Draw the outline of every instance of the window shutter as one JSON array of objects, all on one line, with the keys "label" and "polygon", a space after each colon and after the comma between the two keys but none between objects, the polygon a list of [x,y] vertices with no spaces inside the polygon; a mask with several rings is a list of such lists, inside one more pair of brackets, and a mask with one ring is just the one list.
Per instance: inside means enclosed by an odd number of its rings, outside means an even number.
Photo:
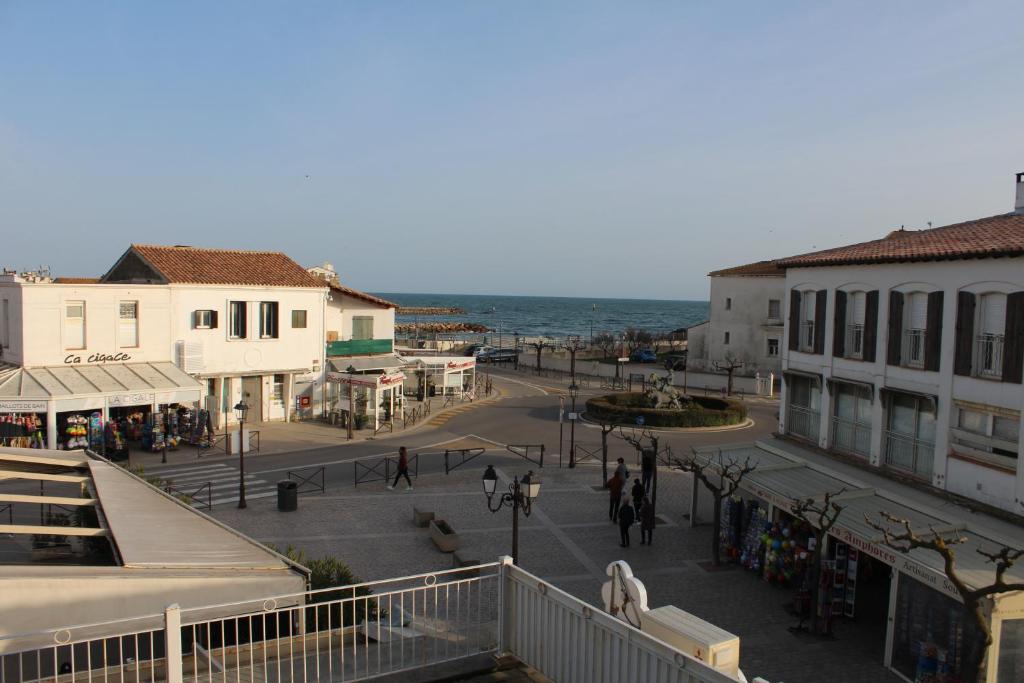
[{"label": "window shutter", "polygon": [[971,375],[976,298],[973,293],[960,291],[957,297],[957,317],[955,329],[954,371],[955,375],[967,376]]},{"label": "window shutter", "polygon": [[941,338],[944,295],[943,291],[936,291],[928,294],[927,299],[927,311],[924,356],[924,370],[939,371],[941,352]]},{"label": "window shutter", "polygon": [[891,291],[890,296],[888,316],[887,345],[887,365],[899,366],[900,360],[904,296],[902,292]]},{"label": "window shutter", "polygon": [[865,300],[864,334],[863,341],[863,360],[869,362],[874,362],[876,357],[878,316],[879,290],[874,290],[866,293]]},{"label": "window shutter", "polygon": [[814,343],[814,354],[824,354],[825,340],[826,315],[827,297],[827,290],[822,290],[816,291],[815,312]]},{"label": "window shutter", "polygon": [[196,330],[198,323],[198,311],[193,310],[191,314],[191,328]]},{"label": "window shutter", "polygon": [[1020,384],[1024,373],[1024,292],[1015,292],[1007,296],[1007,308],[1004,335],[1003,366],[1002,381]]},{"label": "window shutter", "polygon": [[1007,297],[1001,293],[992,293],[981,296],[982,312],[981,318],[982,322],[980,333],[985,334],[997,335],[1004,334],[1006,321],[1007,303]]},{"label": "window shutter", "polygon": [[795,289],[791,291],[789,311],[788,329],[788,347],[790,351],[796,351],[799,347],[800,325],[801,293]]},{"label": "window shutter", "polygon": [[845,341],[847,293],[842,291],[837,290],[835,294],[834,330],[833,341],[833,357],[843,357],[845,352]]},{"label": "window shutter", "polygon": [[218,328],[218,312],[215,310],[211,310],[211,319],[210,326],[212,330]]}]

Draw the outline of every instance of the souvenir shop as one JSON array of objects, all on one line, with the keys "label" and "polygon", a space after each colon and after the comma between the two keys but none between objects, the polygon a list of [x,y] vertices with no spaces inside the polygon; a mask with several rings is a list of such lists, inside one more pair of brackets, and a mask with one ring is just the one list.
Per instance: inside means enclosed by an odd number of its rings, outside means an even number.
[{"label": "souvenir shop", "polygon": [[354,428],[359,429],[371,426],[375,430],[383,423],[390,422],[394,416],[401,416],[404,402],[402,391],[405,375],[400,371],[389,371],[360,373],[332,372],[326,373],[328,418],[342,426],[347,426],[348,420],[352,419]]},{"label": "souvenir shop", "polygon": [[[957,560],[965,580],[985,585],[993,580],[993,566],[975,550],[998,543],[968,524],[939,518],[884,490],[861,488],[820,467],[813,467],[759,443],[766,451],[755,469],[742,481],[740,495],[722,502],[721,555],[760,577],[772,589],[784,592],[796,625],[811,626],[811,610],[816,611],[819,631],[839,638],[854,637],[904,679],[916,683],[960,683],[978,656],[976,627],[966,615],[958,593],[944,573],[939,556],[919,551],[907,555],[878,542],[879,533],[867,524],[866,518],[878,519],[880,510],[910,521],[915,530],[953,526],[969,540],[958,549]],[[990,681],[1004,683],[1024,681],[1024,593],[1011,593],[992,603],[991,624],[995,641],[989,652]],[[794,499],[814,498],[820,502],[824,493],[840,491],[843,511],[825,540],[818,580],[818,603],[812,606],[808,578],[816,537],[809,525],[791,514]],[[1001,540],[1013,547],[1024,546],[1024,530],[1019,538]],[[1021,571],[1011,579],[1024,580]]]},{"label": "souvenir shop", "polygon": [[46,401],[22,400],[0,400],[0,446],[19,448],[46,448],[46,417],[48,405]]},{"label": "souvenir shop", "polygon": [[471,357],[443,356],[405,356],[405,371],[408,376],[406,384],[419,397],[439,395],[464,397],[473,390],[476,371],[476,359]]}]

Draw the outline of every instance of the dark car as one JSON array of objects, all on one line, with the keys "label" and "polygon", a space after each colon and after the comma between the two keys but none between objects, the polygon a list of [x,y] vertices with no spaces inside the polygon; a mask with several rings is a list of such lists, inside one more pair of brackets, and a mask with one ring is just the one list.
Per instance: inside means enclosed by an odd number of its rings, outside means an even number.
[{"label": "dark car", "polygon": [[685,370],[687,365],[687,352],[670,354],[665,358],[666,367],[668,367],[672,370]]},{"label": "dark car", "polygon": [[515,362],[517,354],[516,349],[493,349],[478,357],[478,361],[489,363],[503,363]]},{"label": "dark car", "polygon": [[645,363],[657,362],[657,357],[653,350],[649,349],[640,349],[631,354],[630,360],[634,362]]}]

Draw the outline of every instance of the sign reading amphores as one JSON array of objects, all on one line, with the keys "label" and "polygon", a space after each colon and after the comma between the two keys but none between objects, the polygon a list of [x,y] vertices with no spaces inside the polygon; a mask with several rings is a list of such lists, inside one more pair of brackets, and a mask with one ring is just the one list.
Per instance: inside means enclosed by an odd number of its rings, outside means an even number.
[{"label": "sign reading amphores", "polygon": [[88,355],[83,362],[82,356],[75,354],[70,354],[65,357],[64,364],[98,363],[119,362],[126,362],[130,360],[132,355],[122,352],[112,354],[96,353]]}]

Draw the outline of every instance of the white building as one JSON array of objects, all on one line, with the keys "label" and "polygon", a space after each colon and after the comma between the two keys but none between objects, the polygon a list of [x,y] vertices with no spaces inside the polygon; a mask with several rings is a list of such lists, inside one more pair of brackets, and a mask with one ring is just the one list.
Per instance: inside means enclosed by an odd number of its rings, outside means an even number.
[{"label": "white building", "polygon": [[1024,469],[1020,468],[1024,353],[1024,174],[1017,175],[1015,212],[929,230],[893,232],[884,239],[782,259],[777,263],[786,269],[787,317],[783,368],[785,383],[779,431],[906,477],[1019,514],[1024,514]]},{"label": "white building", "polygon": [[785,271],[772,262],[762,261],[756,263],[710,272],[710,320],[687,329],[687,344],[690,368],[697,370],[714,370],[717,363],[732,359],[744,363],[738,372],[745,375],[777,373],[781,370],[781,349],[784,327],[782,316],[785,287]]}]

